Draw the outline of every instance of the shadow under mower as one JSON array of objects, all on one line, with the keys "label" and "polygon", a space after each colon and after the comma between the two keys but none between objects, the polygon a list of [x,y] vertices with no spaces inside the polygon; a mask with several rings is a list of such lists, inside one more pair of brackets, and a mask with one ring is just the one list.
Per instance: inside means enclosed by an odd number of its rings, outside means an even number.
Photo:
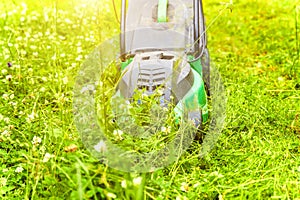
[{"label": "shadow under mower", "polygon": [[[188,119],[193,121],[194,125],[200,130],[202,126],[208,119],[208,102],[207,98],[210,94],[210,64],[209,53],[207,47],[204,18],[202,4],[202,0],[122,0],[121,9],[121,20],[120,24],[121,32],[120,41],[121,63],[121,68],[123,75],[118,86],[118,91],[121,96],[127,99],[132,99],[137,90],[149,96],[155,93],[159,89],[163,91],[160,94],[160,106],[169,108],[168,104],[172,102],[177,119],[187,115]],[[183,112],[183,105],[188,107],[188,113]]]}]

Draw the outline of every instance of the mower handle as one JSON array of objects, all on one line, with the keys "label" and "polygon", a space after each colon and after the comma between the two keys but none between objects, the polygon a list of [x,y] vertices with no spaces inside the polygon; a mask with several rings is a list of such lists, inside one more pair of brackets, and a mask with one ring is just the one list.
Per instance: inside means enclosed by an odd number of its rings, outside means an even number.
[{"label": "mower handle", "polygon": [[[195,56],[195,60],[200,58],[202,55],[206,46],[206,37],[204,19],[203,9],[202,0],[194,0],[193,3],[194,13],[193,17],[194,29],[194,39],[196,52]],[[126,0],[122,0],[121,5],[121,14],[120,27],[121,31],[120,38],[120,56],[122,61],[126,60],[125,59],[125,49],[126,51],[125,43],[126,35],[125,37],[126,21]],[[200,47],[200,39],[201,41],[203,37],[205,39],[202,41],[202,45]],[[200,19],[204,20],[200,22]],[[203,33],[203,35],[200,34]]]},{"label": "mower handle", "polygon": [[[202,0],[194,0],[193,3],[194,13],[193,17],[194,29],[194,37],[196,53],[195,54],[195,60],[199,59],[202,55],[206,46],[206,38],[204,18],[203,7]],[[202,45],[200,47],[200,43],[201,39],[202,41]],[[203,19],[201,22],[200,19]],[[203,41],[202,38],[203,38],[204,38]]]},{"label": "mower handle", "polygon": [[122,61],[125,61],[125,32],[126,26],[125,28],[126,24],[126,0],[122,0],[121,5],[121,12],[120,27],[121,31],[120,38],[120,56]]}]

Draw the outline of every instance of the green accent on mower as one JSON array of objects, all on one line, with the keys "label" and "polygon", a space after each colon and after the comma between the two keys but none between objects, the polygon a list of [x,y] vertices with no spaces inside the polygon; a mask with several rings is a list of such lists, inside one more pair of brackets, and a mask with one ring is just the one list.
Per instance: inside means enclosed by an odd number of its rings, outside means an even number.
[{"label": "green accent on mower", "polygon": [[157,12],[158,18],[157,16],[158,20],[157,21],[161,23],[162,22],[167,22],[167,14],[168,0],[159,0],[158,5],[158,14]]},{"label": "green accent on mower", "polygon": [[181,118],[184,114],[184,110],[188,110],[188,118],[192,120],[197,127],[201,127],[201,124],[207,122],[208,118],[208,105],[210,69],[209,62],[209,54],[206,45],[206,38],[202,2],[201,0],[129,0],[127,7],[126,0],[122,0],[121,17],[121,30],[122,34],[120,40],[122,66],[123,75],[118,86],[119,93],[122,97],[130,99],[134,94],[135,90],[139,90],[143,91],[148,95],[152,95],[159,88],[163,90],[160,100],[161,106],[166,107],[169,102],[175,102],[174,110],[177,118]]}]

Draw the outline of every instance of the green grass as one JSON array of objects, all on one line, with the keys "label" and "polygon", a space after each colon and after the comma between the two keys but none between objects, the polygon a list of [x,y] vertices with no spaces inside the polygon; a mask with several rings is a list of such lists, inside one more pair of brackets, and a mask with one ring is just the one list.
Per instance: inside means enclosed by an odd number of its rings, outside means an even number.
[{"label": "green grass", "polygon": [[[205,1],[204,6],[208,31],[208,43],[211,54],[212,63],[221,73],[224,83],[228,100],[226,124],[219,140],[215,147],[206,157],[199,159],[196,145],[176,162],[168,167],[151,173],[141,174],[125,173],[112,169],[98,162],[84,147],[73,123],[72,102],[73,83],[78,71],[86,56],[101,42],[118,33],[118,25],[115,18],[111,1],[92,1],[85,4],[81,1],[70,0],[66,1],[25,1],[28,9],[19,1],[1,0],[0,5],[0,167],[0,199],[168,199],[248,199],[300,199],[300,71],[299,52],[300,2],[288,0],[253,1],[245,0],[235,0],[230,8],[222,11],[225,5],[216,0]],[[8,67],[7,63],[12,63],[12,67]]]}]

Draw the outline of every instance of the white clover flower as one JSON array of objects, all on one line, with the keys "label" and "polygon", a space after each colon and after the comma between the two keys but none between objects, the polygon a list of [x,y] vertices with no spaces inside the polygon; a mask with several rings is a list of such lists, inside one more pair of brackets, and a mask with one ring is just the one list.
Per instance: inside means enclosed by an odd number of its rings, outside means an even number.
[{"label": "white clover flower", "polygon": [[107,148],[105,143],[102,139],[99,143],[94,146],[94,149],[98,152],[104,152],[108,149]]},{"label": "white clover flower", "polygon": [[162,128],[161,126],[161,131],[165,133],[170,133],[171,131],[171,127],[169,126],[167,127],[163,126]]},{"label": "white clover flower", "polygon": [[0,134],[5,137],[9,137],[10,136],[10,132],[7,130],[5,130]]},{"label": "white clover flower", "polygon": [[83,57],[82,55],[78,55],[78,57],[74,60],[78,61],[81,61]]},{"label": "white clover flower", "polygon": [[16,173],[21,173],[24,169],[21,167],[17,167],[15,170]]},{"label": "white clover flower", "polygon": [[32,142],[33,145],[37,145],[41,143],[42,141],[42,139],[40,137],[34,136]]},{"label": "white clover flower", "polygon": [[20,53],[22,54],[20,55],[24,55],[23,56],[27,54],[27,52],[25,50],[21,49]]},{"label": "white clover flower", "polygon": [[108,191],[107,196],[108,197],[114,199],[117,197],[114,193],[109,193]]},{"label": "white clover flower", "polygon": [[164,94],[164,90],[163,89],[159,89],[158,91],[157,89],[157,93],[161,96]]},{"label": "white clover flower", "polygon": [[285,81],[284,80],[284,77],[280,76],[279,78],[278,76],[278,81],[281,82]]},{"label": "white clover flower", "polygon": [[195,183],[193,186],[193,188],[197,188],[200,184],[201,183]]},{"label": "white clover flower", "polygon": [[54,54],[51,58],[52,60],[56,60],[56,54]]},{"label": "white clover flower", "polygon": [[123,140],[122,134],[123,136],[123,131],[121,130],[114,130],[113,133],[114,136],[118,138],[116,139]]},{"label": "white clover flower", "polygon": [[31,123],[34,119],[35,118],[34,113],[32,113],[28,115],[26,119],[27,123]]},{"label": "white clover flower", "polygon": [[4,76],[5,75],[9,72],[5,69],[2,69],[1,72]]},{"label": "white clover flower", "polygon": [[9,81],[13,78],[12,75],[8,75],[7,74],[6,79]]},{"label": "white clover flower", "polygon": [[0,187],[2,187],[6,186],[7,182],[7,179],[3,177],[1,177],[0,180]]},{"label": "white clover flower", "polygon": [[219,200],[223,200],[223,196],[220,194],[219,193],[218,198]]},{"label": "white clover flower", "polygon": [[4,173],[8,172],[9,170],[6,168],[5,168],[1,171]]},{"label": "white clover flower", "polygon": [[181,183],[181,185],[180,190],[186,192],[188,192],[189,188],[189,185],[185,182]]},{"label": "white clover flower", "polygon": [[41,87],[40,90],[40,92],[45,92],[47,90],[43,87]]},{"label": "white clover flower", "polygon": [[140,185],[142,181],[142,177],[137,177],[133,179],[133,185],[136,186]]},{"label": "white clover flower", "polygon": [[11,120],[7,117],[6,117],[2,120],[6,123],[9,123],[10,121]]},{"label": "white clover flower", "polygon": [[209,175],[214,176],[215,176],[219,178],[221,178],[225,176],[221,174],[217,171],[215,171],[213,172]]},{"label": "white clover flower", "polygon": [[62,80],[64,85],[65,83],[65,86],[68,82],[68,77],[64,77]]},{"label": "white clover flower", "polygon": [[38,47],[34,45],[30,45],[29,48],[32,50],[36,50],[37,48]]},{"label": "white clover flower", "polygon": [[3,99],[8,100],[9,99],[9,95],[7,94],[3,94],[2,97]]},{"label": "white clover flower", "polygon": [[79,92],[84,93],[87,91],[95,91],[95,89],[94,85],[86,85],[88,86],[84,86],[81,90],[81,91]]},{"label": "white clover flower", "polygon": [[17,104],[17,102],[9,102],[8,104],[13,106],[14,108]]},{"label": "white clover flower", "polygon": [[127,188],[127,185],[126,180],[122,180],[121,185],[122,188]]},{"label": "white clover flower", "polygon": [[45,163],[49,161],[50,159],[51,158],[55,156],[49,153],[46,153],[44,156],[43,160],[41,161]]}]

